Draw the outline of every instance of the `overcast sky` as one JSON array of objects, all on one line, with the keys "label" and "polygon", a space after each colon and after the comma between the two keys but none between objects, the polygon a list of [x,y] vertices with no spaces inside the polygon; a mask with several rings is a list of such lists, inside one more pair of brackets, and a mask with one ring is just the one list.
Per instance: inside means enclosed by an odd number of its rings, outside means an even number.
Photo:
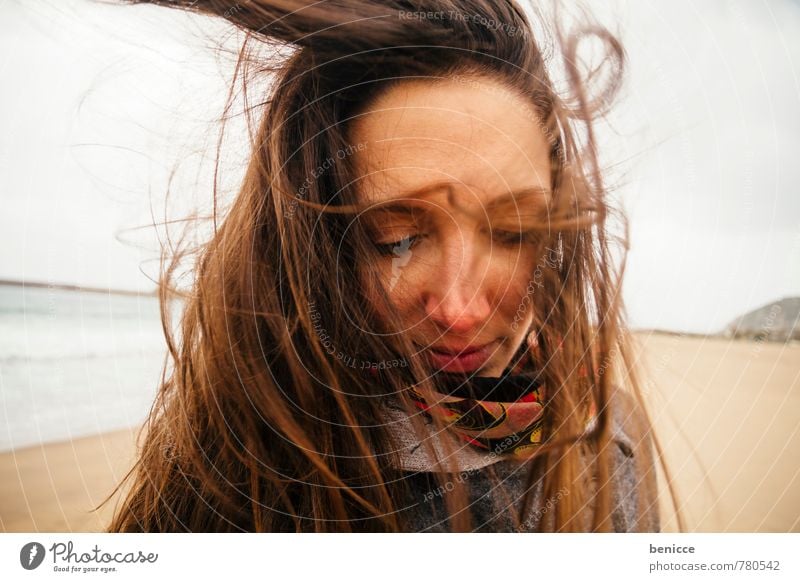
[{"label": "overcast sky", "polygon": [[[618,195],[629,215],[632,235],[624,293],[632,326],[706,332],[717,331],[738,315],[784,296],[800,296],[800,3],[787,1],[669,1],[608,2],[600,17],[617,25],[630,60],[626,86],[611,119],[614,130],[602,129],[603,151],[617,166]],[[200,31],[217,36],[228,29],[166,9],[108,5],[79,1],[0,1],[0,197],[0,278],[148,290],[157,272],[157,237],[146,225],[164,217],[164,194],[169,173],[182,158],[175,201],[209,204],[205,165],[198,178],[197,167],[214,142],[208,125],[219,112],[227,87],[227,60],[216,57]]]}]

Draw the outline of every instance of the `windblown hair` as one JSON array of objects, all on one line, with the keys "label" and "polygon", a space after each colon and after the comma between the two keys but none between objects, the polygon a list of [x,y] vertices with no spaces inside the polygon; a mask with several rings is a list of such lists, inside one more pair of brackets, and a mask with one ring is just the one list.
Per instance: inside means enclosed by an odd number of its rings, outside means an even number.
[{"label": "windblown hair", "polygon": [[[529,485],[542,475],[544,500],[559,496],[545,528],[552,531],[612,531],[609,418],[612,387],[625,385],[642,405],[620,294],[628,236],[612,237],[607,222],[613,216],[595,147],[593,122],[606,112],[621,83],[625,59],[622,47],[609,30],[588,24],[569,34],[542,21],[536,33],[529,15],[512,0],[334,0],[314,3],[291,0],[251,0],[240,4],[218,0],[160,0],[153,3],[224,18],[246,33],[233,81],[252,91],[252,81],[272,74],[268,96],[249,108],[251,152],[241,187],[224,215],[214,214],[214,233],[199,250],[191,290],[185,297],[178,335],[170,328],[170,299],[180,295],[174,273],[189,249],[164,254],[159,288],[163,324],[169,351],[159,393],[140,436],[140,452],[134,466],[114,493],[126,489],[108,530],[115,532],[152,531],[409,531],[400,502],[408,493],[383,413],[382,398],[393,397],[415,412],[406,390],[411,384],[436,388],[422,364],[413,358],[380,384],[347,363],[341,354],[355,354],[375,362],[402,359],[416,350],[405,335],[377,332],[400,328],[398,320],[379,320],[367,297],[381,297],[389,314],[389,297],[370,268],[376,253],[358,219],[366,208],[357,195],[358,179],[348,152],[353,123],[389,88],[410,79],[434,82],[446,78],[495,80],[528,100],[551,147],[553,202],[541,218],[537,246],[558,250],[558,268],[545,270],[542,287],[530,298],[539,353],[537,372],[549,388],[544,441],[529,464]],[[451,531],[472,530],[465,490],[443,458],[436,477],[455,486],[446,500]],[[586,72],[577,53],[581,38],[599,39],[606,55],[598,68]],[[586,411],[593,400],[600,415],[592,431],[585,430]],[[254,55],[265,46],[274,47],[277,63],[260,61]],[[532,494],[518,501],[519,516],[532,509]],[[557,90],[553,70],[560,70],[566,85]],[[637,438],[650,438],[649,420]],[[617,267],[613,261],[614,242],[621,250]],[[589,452],[594,460],[588,467],[581,461]]]}]

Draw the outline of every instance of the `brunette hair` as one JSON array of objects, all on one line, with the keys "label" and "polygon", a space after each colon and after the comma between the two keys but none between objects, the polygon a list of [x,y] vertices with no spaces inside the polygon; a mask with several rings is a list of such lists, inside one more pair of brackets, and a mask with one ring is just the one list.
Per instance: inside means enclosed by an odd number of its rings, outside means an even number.
[{"label": "brunette hair", "polygon": [[[529,464],[529,486],[538,475],[544,479],[542,502],[558,495],[559,503],[549,509],[546,529],[553,531],[611,531],[610,419],[613,385],[627,386],[639,406],[642,402],[619,294],[628,236],[611,237],[606,220],[612,213],[595,148],[593,121],[604,114],[621,83],[625,52],[608,30],[594,24],[568,34],[510,0],[335,0],[314,3],[291,0],[252,0],[240,3],[211,0],[157,0],[152,3],[225,18],[245,33],[233,81],[244,89],[253,150],[238,194],[223,214],[215,209],[213,235],[198,250],[191,291],[179,291],[175,275],[178,264],[193,250],[186,246],[165,254],[159,289],[163,324],[169,351],[157,400],[140,435],[140,451],[135,465],[113,493],[127,489],[107,531],[407,531],[399,501],[408,494],[381,402],[394,396],[412,413],[406,387],[433,383],[420,363],[413,359],[379,384],[348,364],[341,354],[368,355],[373,362],[397,361],[414,350],[408,337],[370,332],[393,327],[396,321],[378,321],[366,298],[368,288],[391,304],[369,267],[376,252],[356,219],[365,208],[357,196],[350,135],[352,125],[384,91],[407,80],[494,80],[527,98],[551,147],[553,203],[541,219],[537,245],[557,250],[557,268],[544,271],[541,288],[530,298],[541,379],[549,388],[544,443]],[[453,532],[472,529],[464,490],[443,458],[436,478],[454,485],[446,500]],[[600,39],[606,55],[598,70],[584,71],[577,56],[581,38]],[[650,488],[639,514],[657,511],[654,467],[646,467],[641,486]],[[185,297],[178,335],[170,327],[170,298]],[[268,96],[251,105],[247,91],[272,74]],[[652,433],[648,420],[636,429],[644,452]],[[599,415],[593,429],[585,432],[586,412],[593,401]],[[551,71],[560,70],[567,83],[557,92]],[[261,59],[263,46],[274,47],[276,61]],[[519,503],[520,517],[532,508],[528,494]],[[621,250],[619,266],[612,264],[614,242]],[[587,469],[581,460],[589,452],[595,460]],[[417,415],[411,415],[417,429],[424,431]],[[641,405],[635,418],[647,418]]]}]

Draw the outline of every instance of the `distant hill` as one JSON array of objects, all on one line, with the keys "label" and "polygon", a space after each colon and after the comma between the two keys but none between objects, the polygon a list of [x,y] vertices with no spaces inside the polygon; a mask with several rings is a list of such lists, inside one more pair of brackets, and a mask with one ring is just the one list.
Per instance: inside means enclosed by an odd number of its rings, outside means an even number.
[{"label": "distant hill", "polygon": [[800,340],[800,297],[787,297],[754,310],[736,319],[727,326],[722,335],[733,338],[744,338],[754,340],[784,342],[791,340]]}]

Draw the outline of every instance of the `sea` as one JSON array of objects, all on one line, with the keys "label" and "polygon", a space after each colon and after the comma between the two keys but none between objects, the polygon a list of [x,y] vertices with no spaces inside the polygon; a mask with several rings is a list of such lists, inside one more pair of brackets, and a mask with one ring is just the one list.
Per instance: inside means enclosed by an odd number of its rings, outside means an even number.
[{"label": "sea", "polygon": [[42,286],[0,284],[0,451],[93,435],[118,429],[142,426],[157,392],[166,351],[157,297]]}]

